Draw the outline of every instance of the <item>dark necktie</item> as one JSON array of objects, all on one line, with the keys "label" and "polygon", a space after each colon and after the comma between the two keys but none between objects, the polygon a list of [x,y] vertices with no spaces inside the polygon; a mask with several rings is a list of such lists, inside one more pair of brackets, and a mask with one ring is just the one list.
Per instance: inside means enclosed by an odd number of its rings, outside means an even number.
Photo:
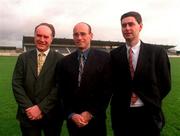
[{"label": "dark necktie", "polygon": [[84,66],[84,57],[83,53],[81,53],[79,59],[79,69],[78,82],[78,86],[80,87],[81,80],[83,72]]}]

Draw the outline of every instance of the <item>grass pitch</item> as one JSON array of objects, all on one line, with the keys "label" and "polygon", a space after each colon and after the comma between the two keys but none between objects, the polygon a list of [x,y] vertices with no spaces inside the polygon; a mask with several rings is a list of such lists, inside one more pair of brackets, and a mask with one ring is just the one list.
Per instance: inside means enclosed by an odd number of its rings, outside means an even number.
[{"label": "grass pitch", "polygon": [[[16,119],[16,113],[17,105],[14,98],[12,91],[11,85],[11,81],[12,75],[17,58],[18,57],[0,57],[0,136],[19,136],[21,135],[18,122]],[[163,103],[163,107],[166,121],[166,124],[162,132],[162,136],[180,136],[180,107],[179,109],[180,103],[180,58],[170,58],[171,64],[172,85],[172,87],[171,91],[168,96],[164,99]],[[108,136],[112,136],[111,123],[110,125],[109,108],[107,111],[107,116],[108,116],[107,120],[107,124]],[[64,122],[64,124],[62,134],[62,136],[68,136],[66,127]]]}]

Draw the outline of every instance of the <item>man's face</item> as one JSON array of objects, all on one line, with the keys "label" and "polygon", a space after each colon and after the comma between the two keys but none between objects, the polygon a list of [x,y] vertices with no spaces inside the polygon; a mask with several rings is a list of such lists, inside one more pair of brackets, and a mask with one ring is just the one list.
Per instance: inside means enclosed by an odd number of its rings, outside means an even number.
[{"label": "man's face", "polygon": [[139,24],[138,23],[134,17],[127,17],[123,19],[122,18],[121,24],[123,37],[124,37],[126,41],[131,42],[140,40],[139,39],[139,34],[142,28],[142,24],[143,23]]},{"label": "man's face", "polygon": [[51,30],[48,26],[42,25],[40,25],[35,31],[34,41],[37,49],[41,52],[43,52],[49,49],[49,48],[51,44],[53,39],[52,35],[52,31]]},{"label": "man's face", "polygon": [[80,23],[76,25],[75,26],[73,30],[73,36],[74,42],[77,48],[78,48],[83,51],[84,50],[88,49],[90,47],[90,43],[93,37],[93,35],[90,31],[88,26],[87,25],[83,23]]}]

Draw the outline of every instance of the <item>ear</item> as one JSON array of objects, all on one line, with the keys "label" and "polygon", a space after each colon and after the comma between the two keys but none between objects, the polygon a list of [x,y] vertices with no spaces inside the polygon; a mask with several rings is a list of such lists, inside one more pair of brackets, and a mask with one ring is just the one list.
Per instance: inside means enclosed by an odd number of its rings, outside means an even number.
[{"label": "ear", "polygon": [[143,24],[141,22],[139,25],[139,31],[141,31],[143,27]]},{"label": "ear", "polygon": [[52,36],[51,40],[51,44],[53,42],[54,38]]},{"label": "ear", "polygon": [[93,38],[93,33],[90,33],[90,36],[92,40]]}]

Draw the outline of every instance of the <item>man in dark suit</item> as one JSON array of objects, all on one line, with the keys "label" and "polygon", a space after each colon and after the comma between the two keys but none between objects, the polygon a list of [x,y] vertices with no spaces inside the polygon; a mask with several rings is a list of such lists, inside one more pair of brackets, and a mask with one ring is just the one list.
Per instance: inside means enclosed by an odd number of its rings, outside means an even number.
[{"label": "man in dark suit", "polygon": [[67,125],[69,132],[69,136],[106,136],[106,109],[108,105],[111,94],[110,87],[110,67],[109,63],[110,61],[110,57],[108,53],[94,49],[90,48],[90,43],[93,37],[93,33],[91,31],[91,27],[87,23],[81,22],[74,26],[73,32],[73,36],[74,40],[77,50],[64,58],[58,65],[59,81],[59,87],[62,94],[63,101],[66,115],[67,119]]},{"label": "man in dark suit", "polygon": [[[19,56],[14,70],[12,81],[12,86],[14,95],[18,105],[17,118],[19,120],[22,133],[22,136],[41,136],[41,131],[43,130],[45,136],[60,136],[61,127],[63,122],[60,99],[59,101],[57,95],[57,90],[55,74],[55,70],[57,62],[64,56],[50,49],[51,44],[55,35],[55,31],[53,25],[46,23],[42,23],[35,27],[34,36],[35,34],[34,40],[36,49],[24,53]],[[40,54],[43,54],[40,61]],[[43,58],[43,62],[41,61]]]},{"label": "man in dark suit", "polygon": [[115,136],[159,136],[162,128],[164,124],[164,118],[161,107],[163,98],[169,93],[171,86],[170,69],[170,65],[168,57],[165,50],[163,48],[153,45],[142,42],[139,37],[140,32],[143,26],[142,21],[141,15],[136,12],[129,12],[121,15],[121,20],[122,34],[126,41],[125,45],[111,51],[111,58],[113,78],[113,95],[111,103],[111,108],[112,126]]}]

